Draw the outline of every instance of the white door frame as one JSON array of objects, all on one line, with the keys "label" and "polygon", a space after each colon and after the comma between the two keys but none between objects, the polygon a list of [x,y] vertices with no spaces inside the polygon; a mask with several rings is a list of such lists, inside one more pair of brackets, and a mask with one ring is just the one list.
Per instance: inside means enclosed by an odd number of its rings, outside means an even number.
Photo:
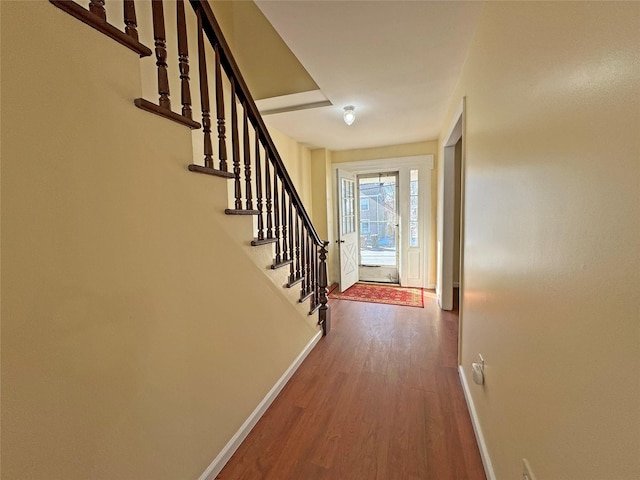
[{"label": "white door frame", "polygon": [[[357,282],[359,278],[358,259],[359,254],[358,213],[357,209],[358,201],[357,179],[355,174],[342,169],[336,169],[336,179],[338,187],[338,195],[337,199],[338,211],[338,247],[340,268],[339,269],[340,275],[339,284],[340,292],[343,292]],[[350,207],[351,211],[343,212],[345,206],[342,191],[343,191],[341,182],[352,183],[351,195],[353,195]],[[342,220],[345,214],[351,217],[351,221],[347,225],[347,230],[345,233]]]},{"label": "white door frame", "polygon": [[[419,181],[419,189],[422,197],[419,216],[423,221],[423,226],[419,233],[420,255],[413,251],[415,258],[420,258],[417,262],[421,285],[413,285],[428,288],[429,256],[429,250],[431,215],[431,174],[434,167],[434,154],[422,155],[350,162],[332,164],[333,192],[334,198],[338,199],[337,169],[343,169],[357,174],[378,173],[385,173],[393,171],[399,171],[399,198],[406,189],[408,195],[409,184],[408,177],[409,170],[416,169],[420,172]],[[400,260],[399,264],[400,284],[409,285],[407,278],[410,269],[409,258],[412,249],[408,248],[408,235],[403,235],[403,230],[408,228],[408,205],[403,205],[400,197],[399,213],[400,233]],[[338,238],[339,221],[335,221],[334,226],[334,236]],[[333,268],[340,269],[335,254]],[[334,218],[338,219],[337,208],[334,207]],[[401,174],[406,171],[406,175]]]},{"label": "white door frame", "polygon": [[[438,224],[437,247],[437,284],[436,293],[440,308],[444,310],[453,310],[453,290],[454,236],[455,179],[456,175],[455,166],[455,144],[463,137],[464,129],[465,98],[463,98],[454,117],[443,144],[442,173],[438,177]],[[462,256],[463,244],[461,240],[459,287],[462,292]],[[462,219],[461,215],[460,235],[462,240],[463,236]],[[461,186],[462,200],[464,197],[464,184],[462,181]],[[464,166],[464,141],[463,139],[462,152],[463,164]]]}]

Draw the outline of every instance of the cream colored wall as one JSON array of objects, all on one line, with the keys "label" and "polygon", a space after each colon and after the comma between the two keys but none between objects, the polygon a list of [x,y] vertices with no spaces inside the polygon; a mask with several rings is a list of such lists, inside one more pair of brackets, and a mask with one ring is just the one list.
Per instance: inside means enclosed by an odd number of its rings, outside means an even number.
[{"label": "cream colored wall", "polygon": [[[337,151],[332,151],[332,163],[339,163],[411,156],[427,154],[433,154],[436,162],[438,157],[438,140],[371,148]],[[431,222],[430,227],[428,285],[435,285],[437,278],[437,250],[436,246],[437,232],[436,226],[437,214],[437,169],[433,170],[431,180],[431,196],[430,203],[431,207],[430,218]],[[335,272],[339,267],[335,257],[333,260]],[[330,186],[333,180],[330,175],[327,180]]]},{"label": "cream colored wall", "polygon": [[286,168],[289,175],[307,211],[312,218],[313,206],[311,188],[311,151],[306,147],[284,134],[278,131],[273,128],[269,127],[269,132]]},{"label": "cream colored wall", "polygon": [[309,91],[318,89],[317,85],[253,1],[233,1],[233,15],[234,55],[252,94],[255,99],[261,99]]},{"label": "cream colored wall", "polygon": [[45,2],[1,2],[2,55],[1,234],[2,250],[2,479],[159,479],[198,478],[317,331],[296,309],[237,243],[228,222],[239,222],[250,233],[248,221],[223,215],[225,197],[224,180],[187,172],[191,151],[189,129],[134,108],[133,99],[141,95],[138,56]]},{"label": "cream colored wall", "polygon": [[[527,457],[538,479],[630,480],[640,478],[640,262],[638,251],[640,240],[640,82],[639,41],[640,3],[591,2],[488,2],[485,6],[461,78],[443,125],[449,126],[462,97],[466,96],[464,257],[462,331],[462,361],[497,479],[520,478],[522,457]],[[468,373],[479,352],[486,360],[486,385],[482,387],[473,384]]]},{"label": "cream colored wall", "polygon": [[335,270],[335,263],[333,260],[338,254],[334,241],[333,220],[333,204],[331,178],[331,164],[332,152],[326,149],[316,149],[311,151],[311,167],[313,216],[312,220],[317,229],[319,234],[322,239],[329,242],[328,248],[327,277],[330,285],[338,281]]}]

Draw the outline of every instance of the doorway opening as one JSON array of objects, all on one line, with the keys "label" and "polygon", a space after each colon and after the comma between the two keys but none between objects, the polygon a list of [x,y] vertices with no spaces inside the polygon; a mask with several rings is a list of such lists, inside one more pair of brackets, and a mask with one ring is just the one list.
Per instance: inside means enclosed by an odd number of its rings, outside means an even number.
[{"label": "doorway opening", "polygon": [[398,172],[358,175],[357,179],[359,196],[359,280],[368,282],[399,283],[398,200]]},{"label": "doorway opening", "polygon": [[431,241],[431,189],[434,158],[431,154],[408,157],[342,162],[333,165],[336,204],[334,229],[337,252],[331,257],[341,293],[358,281],[396,283],[406,287],[435,288],[434,284],[429,284],[429,252]]}]

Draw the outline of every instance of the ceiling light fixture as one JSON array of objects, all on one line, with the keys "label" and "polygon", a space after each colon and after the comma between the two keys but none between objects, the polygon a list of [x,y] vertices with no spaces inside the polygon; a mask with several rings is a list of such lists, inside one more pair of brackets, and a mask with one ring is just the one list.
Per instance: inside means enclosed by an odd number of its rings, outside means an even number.
[{"label": "ceiling light fixture", "polygon": [[355,107],[351,105],[344,107],[344,112],[343,116],[345,123],[349,126],[353,124],[356,118],[355,111]]}]

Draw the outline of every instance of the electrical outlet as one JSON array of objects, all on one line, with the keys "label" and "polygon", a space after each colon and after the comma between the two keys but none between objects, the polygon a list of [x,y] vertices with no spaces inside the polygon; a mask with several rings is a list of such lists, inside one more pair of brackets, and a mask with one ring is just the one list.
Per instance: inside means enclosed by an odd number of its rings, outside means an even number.
[{"label": "electrical outlet", "polygon": [[523,458],[522,480],[536,480],[535,476],[533,475],[532,470],[527,459]]}]

